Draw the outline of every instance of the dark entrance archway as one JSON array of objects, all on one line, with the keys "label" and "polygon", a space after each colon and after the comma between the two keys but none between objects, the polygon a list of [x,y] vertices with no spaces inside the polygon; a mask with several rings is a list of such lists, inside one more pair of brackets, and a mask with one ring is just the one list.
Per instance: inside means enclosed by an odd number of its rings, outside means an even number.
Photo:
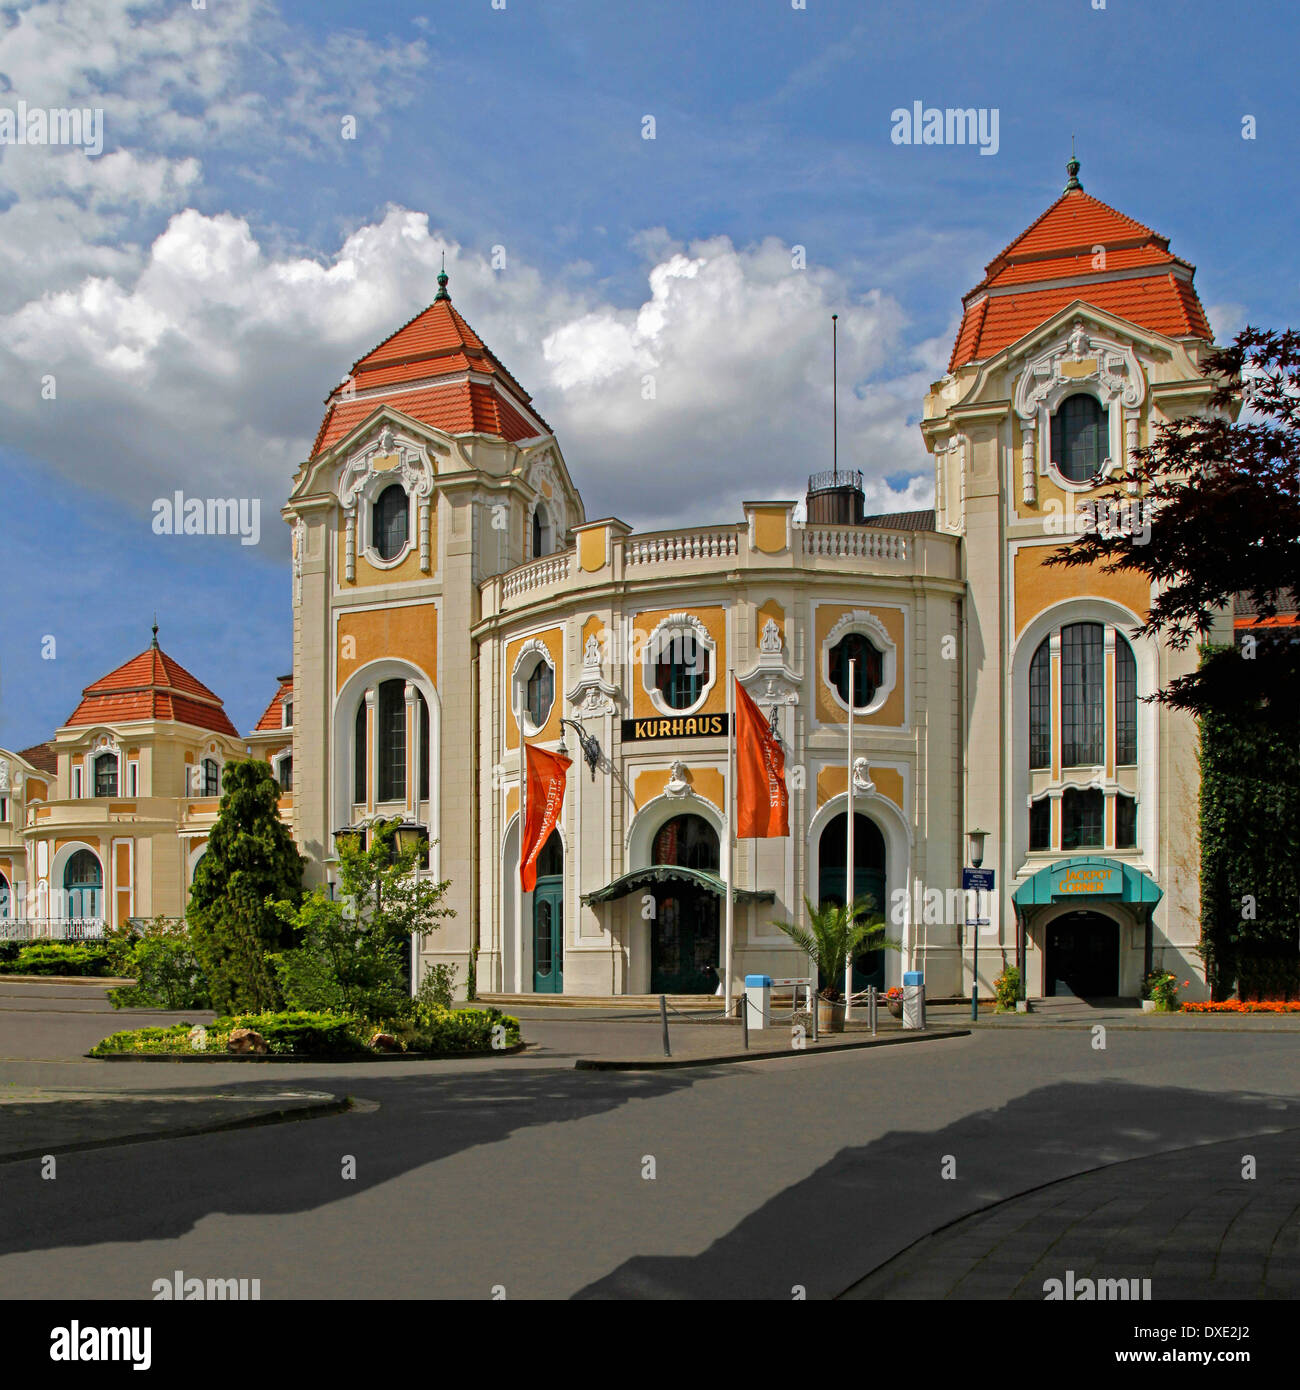
[{"label": "dark entrance archway", "polygon": [[[854,900],[867,899],[873,906],[873,915],[885,916],[886,894],[886,848],[883,835],[878,826],[866,815],[854,812]],[[839,813],[827,823],[820,837],[818,851],[818,894],[819,906],[828,902],[844,905],[847,870],[847,813]],[[875,950],[856,957],[853,964],[852,984],[855,993],[874,985],[883,990],[885,982],[885,951]],[[843,989],[842,981],[827,981],[821,983]]]},{"label": "dark entrance archway", "polygon": [[533,893],[533,992],[558,994],[563,992],[563,846],[558,832],[553,830],[538,856],[536,884]]},{"label": "dark entrance archway", "polygon": [[1114,998],[1119,995],[1119,924],[1108,916],[1092,911],[1081,910],[1056,918],[1046,929],[1045,952],[1045,995],[1049,997]]},{"label": "dark entrance archway", "polygon": [[[655,886],[651,944],[651,993],[713,994],[719,983],[719,900],[716,895],[691,883],[670,881]],[[671,818],[655,835],[651,858],[654,865],[675,865],[717,874],[719,869],[719,840],[712,826],[699,815],[687,814]]]}]

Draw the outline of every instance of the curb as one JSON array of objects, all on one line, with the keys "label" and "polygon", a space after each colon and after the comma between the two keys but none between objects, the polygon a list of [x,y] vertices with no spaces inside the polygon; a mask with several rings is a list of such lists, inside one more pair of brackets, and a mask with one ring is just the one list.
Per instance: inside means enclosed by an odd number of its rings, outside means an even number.
[{"label": "curb", "polygon": [[80,985],[110,988],[135,985],[138,981],[129,977],[79,975],[62,976],[45,974],[33,975],[0,972],[0,985],[7,982],[38,983],[56,985]]},{"label": "curb", "polygon": [[150,1131],[62,1145],[48,1146],[14,1153],[0,1154],[0,1165],[44,1158],[48,1154],[54,1156],[153,1141],[192,1137],[305,1119],[313,1119],[347,1112],[353,1108],[353,1100],[346,1096],[299,1106],[289,1106],[235,1119],[162,1131]]},{"label": "curb", "polygon": [[664,1070],[732,1063],[772,1061],[824,1055],[853,1050],[934,1041],[971,1035],[971,1029],[946,1029],[942,1031],[932,1029],[897,1036],[846,1042],[809,1049],[805,1048],[766,1052],[743,1051],[738,1053],[717,1054],[703,1057],[623,1060],[619,1059],[580,1058],[574,1062],[574,1069],[612,1071],[641,1070]]},{"label": "curb", "polygon": [[307,1064],[378,1063],[404,1061],[458,1060],[510,1056],[523,1051],[528,1044],[522,1042],[510,1048],[480,1052],[433,1053],[415,1052],[320,1054],[261,1054],[210,1052],[178,1053],[149,1053],[119,1052],[99,1055],[83,1054],[86,1059],[98,1062],[139,1062],[197,1064],[240,1063],[263,1064]]}]

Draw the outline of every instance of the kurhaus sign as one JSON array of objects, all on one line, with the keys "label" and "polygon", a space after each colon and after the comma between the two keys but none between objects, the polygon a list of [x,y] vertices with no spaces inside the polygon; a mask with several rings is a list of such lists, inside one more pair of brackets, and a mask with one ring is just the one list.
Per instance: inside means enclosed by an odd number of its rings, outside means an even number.
[{"label": "kurhaus sign", "polygon": [[675,739],[699,737],[725,736],[729,730],[727,714],[712,714],[674,717],[655,716],[646,718],[626,719],[622,720],[622,738],[624,742],[657,739]]},{"label": "kurhaus sign", "polygon": [[1098,895],[1119,894],[1123,891],[1122,876],[1116,867],[1093,864],[1067,867],[1052,884],[1053,896]]}]

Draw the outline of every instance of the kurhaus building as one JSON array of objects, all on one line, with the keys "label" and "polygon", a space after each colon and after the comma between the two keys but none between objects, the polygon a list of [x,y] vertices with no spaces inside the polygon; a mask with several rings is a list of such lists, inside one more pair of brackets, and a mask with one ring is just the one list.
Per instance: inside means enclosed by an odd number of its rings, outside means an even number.
[{"label": "kurhaus building", "polygon": [[[1209,408],[1199,362],[1212,337],[1187,264],[1170,253],[1167,240],[1083,191],[1072,160],[1065,192],[995,259],[969,295],[948,372],[926,397],[921,430],[935,463],[934,511],[864,516],[860,474],[812,476],[801,516],[792,499],[746,501],[743,518],[641,535],[614,518],[588,518],[558,441],[529,396],[452,305],[444,273],[434,302],[358,362],[327,399],[324,420],[283,512],[293,531],[294,665],[276,700],[292,700],[291,744],[266,750],[292,767],[295,831],[316,882],[336,877],[336,835],[394,817],[425,827],[432,842],[427,872],[450,881],[451,919],[427,940],[421,962],[474,963],[480,992],[601,994],[714,992],[720,980],[729,671],[733,671],[781,736],[790,787],[790,837],[738,843],[734,860],[735,984],[747,973],[805,974],[806,963],[771,922],[804,916],[803,899],[844,899],[850,803],[854,820],[853,892],[874,897],[901,947],[856,962],[857,983],[896,984],[903,968],[923,967],[932,995],[968,992],[975,944],[956,898],[969,830],[984,829],[998,888],[978,943],[982,988],[1024,947],[1029,994],[1134,995],[1152,964],[1198,981],[1196,732],[1191,720],[1141,700],[1196,659],[1133,638],[1151,595],[1137,577],[1045,566],[1087,504],[1162,421]],[[518,873],[524,743],[573,756],[558,824],[539,857],[536,889],[523,894]],[[1139,544],[1146,519],[1137,505],[1123,519]]]}]

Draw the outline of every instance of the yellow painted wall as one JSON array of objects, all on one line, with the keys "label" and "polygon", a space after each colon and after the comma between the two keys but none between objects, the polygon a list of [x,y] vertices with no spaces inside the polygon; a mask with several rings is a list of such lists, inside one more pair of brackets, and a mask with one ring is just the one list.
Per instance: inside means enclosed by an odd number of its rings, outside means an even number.
[{"label": "yellow painted wall", "polygon": [[608,528],[596,528],[580,532],[578,539],[578,556],[580,569],[586,572],[593,572],[604,568],[607,562],[608,551],[607,544]]},{"label": "yellow painted wall", "polygon": [[512,817],[518,814],[520,798],[519,788],[517,786],[508,788],[506,799],[506,817],[507,821]]},{"label": "yellow painted wall", "polygon": [[1108,599],[1123,605],[1141,618],[1145,617],[1150,601],[1149,581],[1139,574],[1125,573],[1106,574],[1096,567],[1073,569],[1046,566],[1046,561],[1059,548],[1057,544],[1022,546],[1014,553],[1014,594],[1016,630],[1017,636],[1042,611],[1064,600],[1083,596]]},{"label": "yellow painted wall", "polygon": [[[644,611],[637,614],[633,623],[633,640],[635,652],[642,654],[651,635],[659,624],[676,612],[686,612],[701,622],[715,645],[712,655],[714,681],[708,696],[699,709],[690,711],[695,714],[725,713],[727,706],[726,675],[727,658],[725,642],[725,610],[719,607],[683,608]],[[645,718],[659,713],[645,688],[645,663],[642,658],[632,679],[633,717]]]},{"label": "yellow painted wall", "polygon": [[515,664],[524,645],[533,640],[539,641],[549,653],[555,670],[553,703],[546,723],[538,733],[529,736],[531,741],[551,741],[559,738],[561,733],[560,720],[563,715],[562,701],[563,689],[563,631],[557,627],[507,643],[505,664],[507,713],[506,728],[506,747],[513,749],[519,746],[520,731],[519,724],[511,704],[513,697],[513,675]]},{"label": "yellow painted wall", "polygon": [[[720,809],[725,806],[725,773],[713,766],[687,767],[685,777],[696,793]],[[634,800],[638,810],[663,792],[671,774],[664,768],[638,771],[634,783]],[[683,812],[690,812],[690,798],[683,798]]]},{"label": "yellow painted wall", "polygon": [[785,635],[786,629],[784,608],[774,600],[769,600],[757,608],[754,636],[755,647],[757,647],[767,620],[771,618],[775,621],[781,634],[783,645],[785,641]]},{"label": "yellow painted wall", "polygon": [[787,512],[785,508],[758,508],[753,510],[754,545],[757,550],[766,554],[779,554],[787,548]]},{"label": "yellow painted wall", "polygon": [[897,670],[894,687],[882,707],[870,714],[855,714],[855,725],[899,726],[904,722],[906,681],[910,678],[907,652],[904,641],[904,610],[873,604],[821,604],[816,608],[814,651],[817,668],[816,710],[818,721],[828,724],[847,724],[847,713],[837,701],[826,679],[826,663],[823,653],[823,643],[836,623],[847,614],[857,611],[866,611],[880,621],[896,649]]},{"label": "yellow painted wall", "polygon": [[[868,774],[880,795],[894,803],[901,811],[903,807],[903,776],[898,770],[886,767],[876,768],[868,764]],[[819,771],[817,781],[817,802],[818,808],[834,797],[845,794],[848,786],[847,769],[843,766],[827,766]],[[855,796],[855,810],[867,813],[868,809],[864,798],[861,804]]]},{"label": "yellow painted wall", "polygon": [[[337,692],[354,672],[370,662],[384,658],[400,659],[414,663],[437,686],[437,611],[435,603],[428,603],[390,608],[341,613],[337,626]],[[354,655],[348,660],[344,655],[348,637],[355,640]]]}]

